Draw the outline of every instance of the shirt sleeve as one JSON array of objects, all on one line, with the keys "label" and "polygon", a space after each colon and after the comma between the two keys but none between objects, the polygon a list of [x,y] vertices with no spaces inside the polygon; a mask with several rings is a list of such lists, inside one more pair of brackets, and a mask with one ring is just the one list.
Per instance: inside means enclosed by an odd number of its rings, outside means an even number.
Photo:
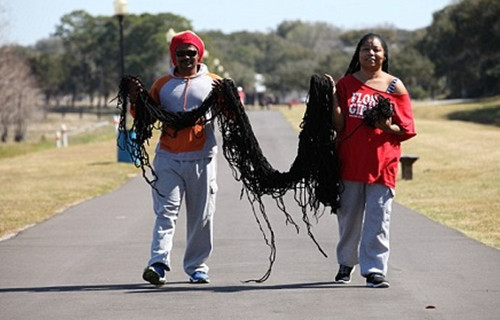
[{"label": "shirt sleeve", "polygon": [[413,114],[410,98],[408,94],[402,95],[391,95],[395,103],[395,108],[393,118],[393,123],[397,124],[405,133],[397,136],[400,141],[404,141],[416,136],[416,129]]}]

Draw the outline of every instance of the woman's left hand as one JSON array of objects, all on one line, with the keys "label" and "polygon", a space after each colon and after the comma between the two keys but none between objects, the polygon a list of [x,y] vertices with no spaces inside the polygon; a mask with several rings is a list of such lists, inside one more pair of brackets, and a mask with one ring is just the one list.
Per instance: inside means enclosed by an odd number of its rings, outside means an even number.
[{"label": "woman's left hand", "polygon": [[378,128],[387,133],[396,134],[402,134],[403,132],[400,127],[396,124],[392,123],[392,117],[390,117],[386,119],[377,120],[379,121],[375,122],[375,127]]}]

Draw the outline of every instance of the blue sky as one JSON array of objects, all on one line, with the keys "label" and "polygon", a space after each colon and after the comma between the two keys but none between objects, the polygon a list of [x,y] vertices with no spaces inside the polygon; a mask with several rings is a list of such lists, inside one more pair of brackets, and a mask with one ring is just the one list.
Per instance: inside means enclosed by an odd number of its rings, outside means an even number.
[{"label": "blue sky", "polygon": [[[169,12],[180,15],[190,20],[195,31],[211,29],[228,33],[242,30],[267,32],[274,29],[285,20],[301,20],[307,22],[325,22],[344,29],[368,28],[388,24],[407,30],[413,30],[430,25],[432,21],[432,14],[453,2],[452,0],[381,0],[377,1],[361,0],[250,0],[243,1],[233,0],[200,0],[180,1],[158,0],[128,0],[129,10],[132,14]],[[62,16],[76,10],[84,10],[93,15],[113,15],[113,0],[0,0],[2,29],[0,41],[25,45],[31,45],[53,33]]]}]

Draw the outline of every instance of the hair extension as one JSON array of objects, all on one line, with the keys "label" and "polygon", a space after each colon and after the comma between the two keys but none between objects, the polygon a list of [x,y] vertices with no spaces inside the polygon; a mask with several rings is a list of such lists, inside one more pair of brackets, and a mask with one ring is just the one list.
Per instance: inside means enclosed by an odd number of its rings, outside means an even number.
[{"label": "hair extension", "polygon": [[378,103],[372,108],[365,110],[363,114],[363,120],[365,124],[371,127],[376,127],[376,123],[379,121],[383,121],[388,119],[392,116],[393,112],[393,105],[390,99],[386,98],[379,94],[378,93],[375,97]]},{"label": "hair extension", "polygon": [[[270,263],[267,272],[259,279],[246,281],[263,282],[269,278],[276,256],[275,236],[262,199],[266,195],[272,197],[286,218],[286,222],[292,224],[299,233],[299,227],[287,210],[283,198],[289,190],[294,190],[294,199],[301,208],[303,222],[306,226],[308,234],[321,253],[326,256],[312,233],[309,211],[317,220],[328,206],[333,213],[339,208],[339,196],[342,190],[339,174],[339,164],[336,154],[335,143],[337,135],[333,126],[333,84],[325,78],[313,75],[310,81],[310,91],[306,110],[300,126],[299,142],[297,155],[288,172],[280,172],[272,167],[263,154],[244,109],[238,97],[237,89],[232,80],[224,78],[216,85],[198,109],[183,113],[172,113],[161,109],[145,90],[141,92],[136,102],[136,115],[131,129],[137,131],[137,136],[127,149],[138,160],[136,165],[141,167],[144,177],[146,171],[150,170],[156,178],[144,145],[151,137],[156,122],[161,121],[162,125],[172,127],[178,130],[193,125],[199,121],[208,121],[202,117],[210,108],[216,116],[223,141],[222,148],[224,156],[230,166],[234,178],[243,183],[241,196],[246,195],[251,205],[254,216],[266,243],[271,249],[269,257]],[[122,80],[117,106],[121,109],[120,129],[126,132],[124,117],[126,110],[126,99],[130,82],[139,80],[129,76]],[[150,185],[154,181],[146,179]],[[254,207],[258,205],[258,213]]]},{"label": "hair extension", "polygon": [[[224,156],[233,170],[233,176],[244,185],[247,196],[252,203],[257,202],[262,216],[270,232],[272,253],[274,250],[274,237],[267,218],[261,196],[268,195],[275,199],[278,207],[285,215],[288,222],[294,225],[298,232],[298,226],[287,212],[283,199],[288,190],[294,189],[295,200],[302,209],[302,219],[306,226],[308,234],[323,255],[326,255],[313,236],[308,214],[308,209],[312,210],[317,219],[321,204],[331,207],[332,211],[336,210],[339,205],[340,183],[338,162],[335,150],[336,133],[333,127],[333,107],[331,102],[333,90],[331,82],[318,76],[312,76],[310,83],[310,89],[307,107],[301,125],[301,130],[297,155],[288,172],[280,172],[274,169],[264,156],[256,139],[249,121],[243,107],[239,101],[236,89],[231,81],[223,81],[225,94],[219,99],[221,106],[226,109],[223,116],[218,118],[222,135]],[[256,282],[266,281],[268,274]]]}]

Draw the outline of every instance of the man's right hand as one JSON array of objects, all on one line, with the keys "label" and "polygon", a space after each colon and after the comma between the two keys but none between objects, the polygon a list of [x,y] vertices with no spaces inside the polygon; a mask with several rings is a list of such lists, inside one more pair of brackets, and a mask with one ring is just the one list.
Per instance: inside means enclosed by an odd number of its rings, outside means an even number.
[{"label": "man's right hand", "polygon": [[129,84],[129,91],[128,89],[129,95],[129,99],[131,103],[135,104],[140,93],[144,92],[144,88],[142,84],[138,79],[134,78],[132,78]]}]

